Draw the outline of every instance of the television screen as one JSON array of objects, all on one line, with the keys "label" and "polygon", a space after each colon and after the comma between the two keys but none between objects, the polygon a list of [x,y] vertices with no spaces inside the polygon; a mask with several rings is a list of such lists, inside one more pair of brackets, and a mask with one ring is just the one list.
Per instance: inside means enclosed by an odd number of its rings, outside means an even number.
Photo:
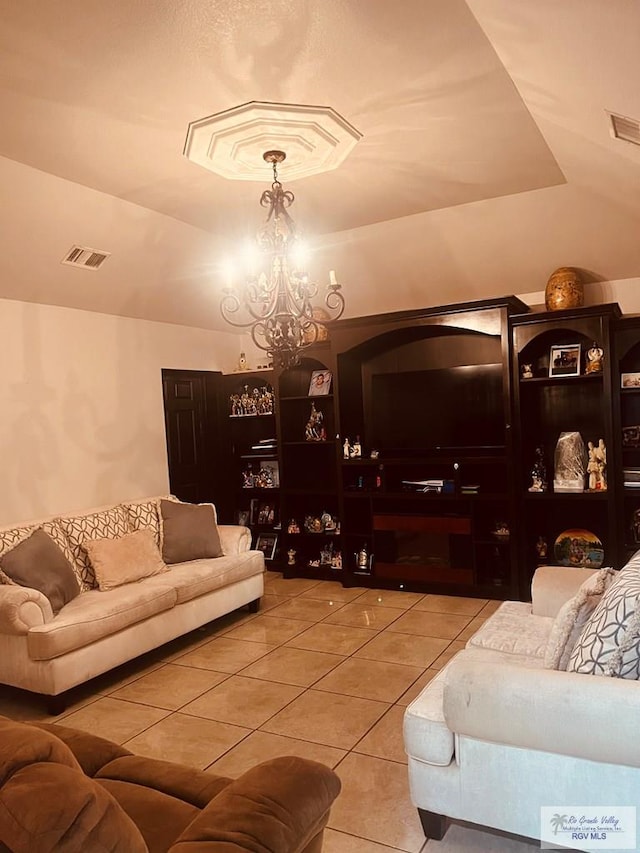
[{"label": "television screen", "polygon": [[371,445],[385,451],[430,450],[438,448],[464,448],[499,447],[505,445],[505,423],[503,409],[501,364],[483,364],[442,369],[373,374],[371,378],[370,406],[371,418]]}]

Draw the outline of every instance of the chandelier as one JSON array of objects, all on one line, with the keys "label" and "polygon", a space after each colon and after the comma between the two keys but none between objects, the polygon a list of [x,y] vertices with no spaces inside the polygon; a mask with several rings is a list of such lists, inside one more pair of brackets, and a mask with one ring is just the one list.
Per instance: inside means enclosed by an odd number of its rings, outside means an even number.
[{"label": "chandelier", "polygon": [[[267,352],[276,367],[284,369],[294,366],[299,362],[301,352],[318,340],[324,323],[315,316],[312,301],[318,293],[318,285],[312,282],[304,268],[304,261],[299,252],[300,242],[295,223],[288,211],[294,200],[293,192],[284,190],[278,178],[277,166],[287,158],[284,151],[272,150],[264,153],[263,159],[273,167],[273,184],[261,194],[260,205],[268,209],[267,217],[256,236],[257,252],[262,262],[260,271],[251,270],[243,284],[238,287],[231,281],[224,287],[220,308],[223,319],[235,327],[250,328],[253,342],[260,349]],[[335,271],[331,270],[324,303],[331,313],[328,320],[336,320],[342,315],[345,305],[340,285],[337,281]]]}]

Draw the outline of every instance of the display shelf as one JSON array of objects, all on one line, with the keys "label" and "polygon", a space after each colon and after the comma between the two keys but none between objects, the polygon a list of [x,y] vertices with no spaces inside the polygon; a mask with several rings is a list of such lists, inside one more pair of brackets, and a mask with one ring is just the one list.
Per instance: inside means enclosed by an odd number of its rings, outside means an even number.
[{"label": "display shelf", "polygon": [[[520,592],[523,597],[529,589],[532,576],[538,564],[536,545],[540,536],[551,547],[557,536],[566,529],[581,528],[595,533],[602,542],[608,561],[617,561],[620,537],[616,517],[617,507],[616,488],[608,482],[619,458],[616,443],[616,375],[614,334],[619,312],[617,305],[602,305],[568,311],[527,314],[511,318],[514,403],[514,443],[520,530],[517,539],[518,562],[521,567]],[[606,465],[607,489],[600,491],[563,492],[553,490],[555,453],[560,434],[579,433],[585,449],[582,459],[573,461],[571,478],[576,479],[581,468],[584,486],[588,486],[587,449],[589,440],[596,446],[602,438],[606,448]],[[541,448],[546,469],[547,491],[530,492],[537,458],[537,448]],[[549,365],[558,353],[571,353],[571,361],[557,369],[576,371],[574,375],[549,376]],[[533,378],[522,378],[522,372],[533,371]],[[601,359],[593,359],[594,351],[599,351]]]}]

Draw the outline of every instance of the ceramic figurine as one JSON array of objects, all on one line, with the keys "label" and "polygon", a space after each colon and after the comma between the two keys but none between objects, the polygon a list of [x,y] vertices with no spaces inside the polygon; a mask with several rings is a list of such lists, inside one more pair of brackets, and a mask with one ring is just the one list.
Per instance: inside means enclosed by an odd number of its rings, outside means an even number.
[{"label": "ceramic figurine", "polygon": [[533,467],[531,471],[532,483],[528,490],[530,492],[546,492],[547,488],[547,475],[546,466],[544,460],[544,450],[542,446],[538,446],[535,451],[536,457]]},{"label": "ceramic figurine", "polygon": [[529,379],[533,378],[532,364],[526,363],[521,366],[521,379]]},{"label": "ceramic figurine", "polygon": [[360,442],[360,437],[356,435],[356,440],[351,448],[350,453],[351,458],[360,458],[362,455],[362,450]]},{"label": "ceramic figurine", "polygon": [[287,561],[288,565],[292,566],[295,565],[296,561],[296,550],[294,549],[289,549],[287,553]]},{"label": "ceramic figurine", "polygon": [[586,365],[585,372],[586,374],[597,373],[601,373],[603,368],[603,364],[604,351],[594,342],[592,347],[586,352]]},{"label": "ceramic figurine", "polygon": [[351,455],[351,447],[348,436],[344,441],[343,446],[343,459],[349,459]]}]

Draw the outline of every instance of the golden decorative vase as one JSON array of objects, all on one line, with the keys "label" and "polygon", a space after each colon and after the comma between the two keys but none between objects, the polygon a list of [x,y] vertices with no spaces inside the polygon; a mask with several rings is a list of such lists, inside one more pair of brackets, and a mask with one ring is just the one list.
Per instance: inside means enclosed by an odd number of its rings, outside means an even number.
[{"label": "golden decorative vase", "polygon": [[584,303],[584,292],[583,285],[576,270],[568,267],[562,267],[555,270],[548,280],[545,291],[545,306],[548,311],[554,311],[582,307]]}]

